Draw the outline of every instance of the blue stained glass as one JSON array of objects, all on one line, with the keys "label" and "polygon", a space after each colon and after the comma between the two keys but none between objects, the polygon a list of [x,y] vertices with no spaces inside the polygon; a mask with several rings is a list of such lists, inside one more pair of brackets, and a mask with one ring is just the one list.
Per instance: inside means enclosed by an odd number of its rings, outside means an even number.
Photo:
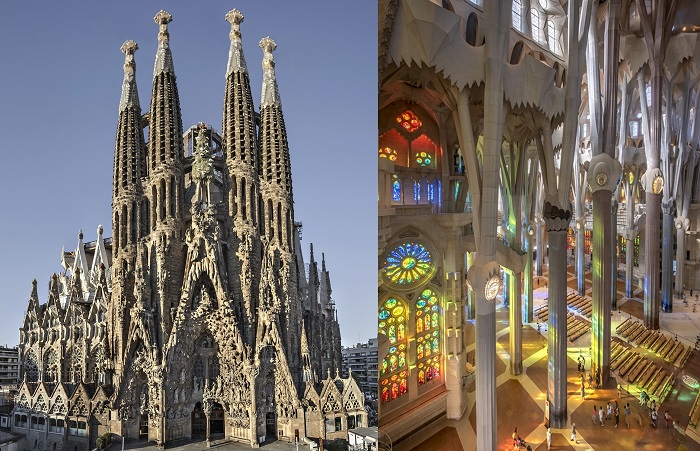
[{"label": "blue stained glass", "polygon": [[388,319],[390,315],[388,311],[384,310],[382,310],[379,314],[379,318],[382,320]]},{"label": "blue stained glass", "polygon": [[417,306],[418,308],[422,308],[425,307],[426,303],[426,301],[421,299],[417,302]]},{"label": "blue stained glass", "polygon": [[393,201],[397,202],[401,200],[401,185],[399,180],[395,179],[393,183],[393,191],[392,189],[393,194],[392,197]]},{"label": "blue stained glass", "polygon": [[434,202],[434,186],[432,183],[428,185],[428,194],[427,192],[428,199],[431,203]]},{"label": "blue stained glass", "polygon": [[414,181],[414,201],[416,202],[420,202],[421,196],[419,183]]},{"label": "blue stained glass", "polygon": [[393,348],[392,346],[389,350],[389,353],[393,353],[396,352],[397,348],[395,346]]}]

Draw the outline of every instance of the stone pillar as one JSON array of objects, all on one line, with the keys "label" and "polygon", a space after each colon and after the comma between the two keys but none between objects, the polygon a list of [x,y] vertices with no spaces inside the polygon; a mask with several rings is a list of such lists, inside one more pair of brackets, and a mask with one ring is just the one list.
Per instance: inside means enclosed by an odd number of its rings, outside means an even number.
[{"label": "stone pillar", "polygon": [[478,449],[495,449],[497,441],[496,434],[497,430],[496,401],[496,336],[495,299],[497,294],[500,277],[500,267],[495,261],[485,262],[481,254],[477,259],[467,275],[468,284],[475,293],[477,319],[476,324],[476,415],[477,419],[476,432]]},{"label": "stone pillar", "polygon": [[547,399],[549,403],[550,421],[551,427],[562,428],[567,425],[567,344],[566,321],[567,316],[566,299],[567,289],[566,248],[567,231],[572,212],[557,207],[546,200],[544,210],[544,219],[547,229],[550,253],[548,292],[548,307],[549,311],[548,326],[548,384]]},{"label": "stone pillar", "polygon": [[536,276],[541,277],[543,274],[543,263],[544,259],[545,245],[543,234],[544,231],[543,226],[543,220],[536,221],[535,245],[537,250],[535,261]]},{"label": "stone pillar", "polygon": [[510,372],[514,375],[518,375],[522,373],[522,300],[521,273],[509,273],[510,309],[509,308],[510,322],[510,329],[509,333],[510,341]]},{"label": "stone pillar", "polygon": [[[467,319],[471,320],[475,319],[475,306],[474,295],[473,291],[469,288],[467,288],[466,293],[466,307]],[[467,252],[465,255],[465,274],[472,267],[474,260],[474,254],[471,252]]]},{"label": "stone pillar", "polygon": [[[524,278],[524,287],[522,315],[523,321],[525,323],[529,323],[533,322],[533,304],[534,300],[533,283],[533,260],[532,237],[529,233],[525,233],[526,238],[525,238],[527,253]],[[533,229],[527,229],[531,231]]]},{"label": "stone pillar", "polygon": [[626,250],[626,295],[629,299],[634,296],[634,243],[635,235],[631,232],[627,233]]},{"label": "stone pillar", "polygon": [[677,297],[681,298],[683,294],[684,274],[684,263],[686,259],[685,234],[686,228],[686,222],[688,219],[684,217],[679,217],[675,220],[676,234],[676,243],[677,247],[676,256],[675,292]]},{"label": "stone pillar", "polygon": [[[643,182],[645,186],[646,198],[646,226],[644,244],[645,275],[644,280],[644,325],[648,330],[659,330],[659,312],[660,308],[659,283],[660,257],[659,238],[661,209],[660,194],[653,191],[654,180],[661,177],[661,172],[657,167],[648,169],[644,176]],[[652,117],[650,128],[650,133],[654,134],[654,127],[661,128],[660,119]],[[660,87],[660,81],[656,86]]]},{"label": "stone pillar", "polygon": [[621,163],[607,154],[601,153],[592,158],[589,164],[587,174],[587,180],[593,194],[593,252],[592,271],[593,286],[592,295],[592,358],[591,371],[595,376],[599,371],[602,384],[606,384],[610,377],[611,284],[613,280],[611,267],[613,250],[610,245],[613,228],[611,211],[612,193],[620,179],[621,171]]},{"label": "stone pillar", "polygon": [[503,278],[503,301],[502,305],[507,308],[510,304],[510,291],[511,285],[510,278],[511,274],[507,271],[504,271]]},{"label": "stone pillar", "polygon": [[617,310],[617,291],[618,269],[617,246],[617,231],[618,209],[618,203],[617,199],[613,198],[611,204],[612,211],[611,214],[611,231],[610,238],[611,260],[611,284],[610,288],[611,310]]},{"label": "stone pillar", "polygon": [[675,201],[673,200],[666,202],[662,202],[663,220],[662,251],[661,272],[661,288],[662,308],[664,312],[672,312],[673,306],[672,286],[673,254],[674,227]]},{"label": "stone pillar", "polygon": [[576,263],[577,285],[578,294],[584,297],[585,293],[585,246],[584,244],[585,240],[585,217],[581,216],[576,222]]}]

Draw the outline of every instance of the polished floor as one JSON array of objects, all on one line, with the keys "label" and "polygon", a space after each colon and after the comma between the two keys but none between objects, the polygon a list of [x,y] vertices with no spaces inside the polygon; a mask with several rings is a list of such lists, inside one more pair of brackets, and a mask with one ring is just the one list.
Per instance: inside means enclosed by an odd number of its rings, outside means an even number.
[{"label": "polished floor", "polygon": [[[552,450],[700,450],[700,445],[689,436],[695,434],[700,441],[700,433],[691,428],[686,430],[687,435],[665,428],[661,419],[658,427],[651,427],[646,412],[641,406],[635,389],[631,388],[632,393],[625,392],[618,398],[615,381],[611,381],[606,388],[586,390],[586,399],[581,399],[576,361],[578,355],[584,355],[589,369],[590,332],[568,345],[568,409],[570,421],[567,428],[553,430]],[[542,325],[538,333],[536,323],[523,325],[523,374],[514,377],[508,370],[509,353],[508,308],[499,307],[497,313],[497,376],[498,450],[513,450],[511,435],[515,427],[533,450],[547,450],[546,431],[543,422],[547,375],[547,353],[546,330]],[[413,449],[419,451],[439,450],[450,451],[475,450],[475,394],[473,384],[469,389],[467,412],[461,420],[444,420],[431,436],[421,438]],[[674,314],[661,313],[661,327],[678,333],[678,338],[691,345],[700,329],[700,309],[697,313],[692,312],[695,295],[686,306],[679,300],[674,306]],[[698,391],[684,385],[677,380],[670,394],[660,409],[662,413],[666,410],[685,427],[688,421],[688,415]],[[640,318],[643,314],[643,306],[640,299],[624,299],[624,281],[617,281],[619,309],[613,313],[613,338],[618,339],[614,332],[615,326],[631,315]],[[619,428],[615,428],[613,420],[605,421],[603,426],[593,423],[591,417],[593,406],[606,405],[608,401],[618,401],[621,411]],[[695,350],[679,375],[690,374],[700,380],[700,357]],[[539,278],[540,286],[535,289],[536,305],[544,303],[547,295],[545,286],[547,279],[546,275]],[[569,267],[568,284],[571,290],[577,287],[573,267]],[[629,402],[632,410],[627,429],[622,406]],[[571,422],[576,424],[578,443],[570,442]],[[474,327],[472,323],[466,332],[469,342],[473,342]],[[473,344],[468,349],[470,360],[473,356]],[[587,276],[586,286],[590,289],[590,272]],[[636,289],[635,295],[639,295],[641,289]]]}]

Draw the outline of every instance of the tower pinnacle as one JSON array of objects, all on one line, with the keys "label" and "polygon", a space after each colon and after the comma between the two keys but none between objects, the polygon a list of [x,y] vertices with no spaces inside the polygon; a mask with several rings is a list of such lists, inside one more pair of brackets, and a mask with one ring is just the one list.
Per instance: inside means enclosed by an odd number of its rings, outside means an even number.
[{"label": "tower pinnacle", "polygon": [[227,70],[227,76],[233,72],[247,72],[247,67],[242,50],[240,26],[244,19],[243,15],[238,9],[233,9],[226,14],[226,19],[231,25],[231,29],[229,36],[231,41],[229,55]]},{"label": "tower pinnacle", "polygon": [[154,69],[154,77],[161,72],[169,72],[174,74],[172,56],[169,45],[169,34],[167,26],[172,20],[172,15],[164,10],[158,12],[154,18],[155,23],[159,25],[158,43],[158,47]]},{"label": "tower pinnacle", "polygon": [[135,53],[138,49],[138,44],[131,40],[126,40],[121,47],[121,51],[125,54],[124,71],[124,77],[122,89],[122,93],[119,108],[120,112],[129,107],[134,107],[140,110],[138,95],[135,80],[135,74],[136,66],[134,56]]},{"label": "tower pinnacle", "polygon": [[272,52],[276,49],[276,42],[269,37],[265,37],[260,41],[259,46],[264,52],[262,64],[263,68],[263,80],[261,102],[261,108],[272,105],[281,106],[281,103],[275,76],[275,65]]}]

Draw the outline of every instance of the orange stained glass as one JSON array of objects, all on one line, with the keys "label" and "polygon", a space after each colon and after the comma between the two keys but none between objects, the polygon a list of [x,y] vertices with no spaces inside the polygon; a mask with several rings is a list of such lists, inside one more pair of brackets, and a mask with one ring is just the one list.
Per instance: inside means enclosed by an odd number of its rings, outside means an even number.
[{"label": "orange stained glass", "polygon": [[396,119],[402,128],[409,132],[413,132],[422,126],[422,121],[410,110],[406,110],[405,112],[399,115]]},{"label": "orange stained glass", "polygon": [[386,158],[390,160],[391,161],[396,161],[397,159],[397,152],[396,150],[389,147],[379,148],[379,157],[382,158]]}]

